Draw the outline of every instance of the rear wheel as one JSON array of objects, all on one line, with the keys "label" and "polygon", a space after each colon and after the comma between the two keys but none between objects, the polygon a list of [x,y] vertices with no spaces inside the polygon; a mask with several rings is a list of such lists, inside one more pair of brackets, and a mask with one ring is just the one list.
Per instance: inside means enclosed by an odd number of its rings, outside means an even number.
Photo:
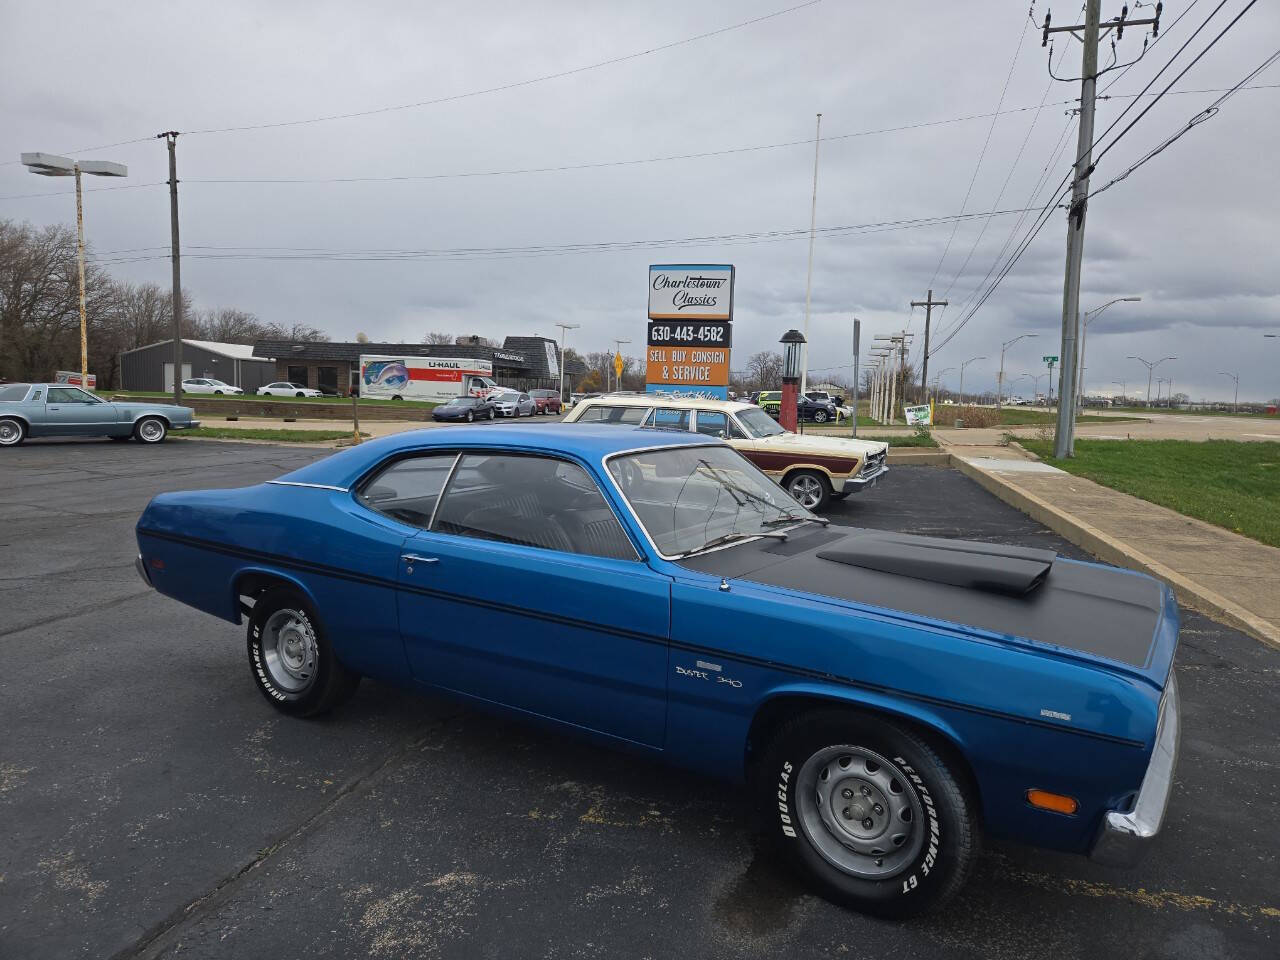
[{"label": "rear wheel", "polygon": [[470,423],[474,421],[474,413],[469,410],[465,416],[466,422]]},{"label": "rear wheel", "polygon": [[252,675],[259,690],[280,711],[295,716],[313,716],[329,710],[350,697],[358,685],[360,676],[344,667],[338,660],[310,603],[299,591],[289,587],[271,588],[257,599],[248,623],[247,646]]},{"label": "rear wheel", "polygon": [[156,417],[144,417],[138,421],[134,428],[133,435],[139,442],[150,444],[160,443],[166,439],[168,427],[163,419]]},{"label": "rear wheel", "polygon": [[788,475],[783,485],[791,496],[805,508],[814,511],[822,510],[829,502],[832,492],[830,485],[826,477],[820,473],[810,470],[801,470]]},{"label": "rear wheel", "polygon": [[495,419],[495,413],[492,407],[488,411],[488,419],[491,421]]},{"label": "rear wheel", "polygon": [[23,421],[13,418],[0,418],[0,446],[15,446],[24,441],[26,434],[26,428]]},{"label": "rear wheel", "polygon": [[911,916],[942,904],[961,888],[981,842],[976,810],[963,785],[939,753],[918,735],[883,719],[853,712],[833,710],[801,715],[780,728],[764,749],[757,769],[756,789],[761,808],[785,858],[804,873],[829,900],[890,918]]},{"label": "rear wheel", "polygon": [[305,397],[305,393],[300,391],[296,392],[295,396],[299,398],[301,398]]}]

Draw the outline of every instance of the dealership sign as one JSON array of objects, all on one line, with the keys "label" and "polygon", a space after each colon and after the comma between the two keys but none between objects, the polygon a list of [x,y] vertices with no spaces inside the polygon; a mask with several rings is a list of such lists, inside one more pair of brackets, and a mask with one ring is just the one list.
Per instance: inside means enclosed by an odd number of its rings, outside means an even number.
[{"label": "dealership sign", "polygon": [[734,269],[732,265],[677,265],[651,265],[649,269],[649,286],[648,319],[677,319],[732,320]]},{"label": "dealership sign", "polygon": [[733,265],[676,265],[650,265],[646,357],[646,381],[648,391],[708,397],[726,398],[729,378],[734,272]]}]

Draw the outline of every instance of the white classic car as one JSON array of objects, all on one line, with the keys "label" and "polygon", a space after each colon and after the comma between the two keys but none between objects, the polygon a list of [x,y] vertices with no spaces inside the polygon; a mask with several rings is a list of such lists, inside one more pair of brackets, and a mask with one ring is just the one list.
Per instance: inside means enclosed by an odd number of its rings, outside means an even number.
[{"label": "white classic car", "polygon": [[692,431],[725,440],[786,489],[800,503],[810,510],[821,510],[830,502],[874,485],[886,473],[887,443],[789,432],[760,407],[750,403],[692,398],[675,398],[659,394],[630,395],[612,394],[581,400],[563,420],[567,423],[608,423]]}]

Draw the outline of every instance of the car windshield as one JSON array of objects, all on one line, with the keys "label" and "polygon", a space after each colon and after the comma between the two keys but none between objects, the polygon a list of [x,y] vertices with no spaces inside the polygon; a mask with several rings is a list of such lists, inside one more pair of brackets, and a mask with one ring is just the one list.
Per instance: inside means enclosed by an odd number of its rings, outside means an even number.
[{"label": "car windshield", "polygon": [[746,459],[730,447],[718,445],[647,450],[610,458],[607,467],[658,550],[667,558],[678,558],[718,546],[760,536],[785,536],[785,528],[802,521],[824,522],[802,507]]},{"label": "car windshield", "polygon": [[465,397],[457,397],[451,400],[448,405],[453,406],[466,407],[478,405],[479,400],[476,398],[467,396]]},{"label": "car windshield", "polygon": [[737,413],[737,419],[752,437],[761,438],[778,435],[786,432],[778,423],[763,410],[756,408],[741,411]]},{"label": "car windshield", "polygon": [[0,386],[0,401],[19,401],[23,400],[30,389],[30,384],[21,383],[19,384],[11,384]]}]

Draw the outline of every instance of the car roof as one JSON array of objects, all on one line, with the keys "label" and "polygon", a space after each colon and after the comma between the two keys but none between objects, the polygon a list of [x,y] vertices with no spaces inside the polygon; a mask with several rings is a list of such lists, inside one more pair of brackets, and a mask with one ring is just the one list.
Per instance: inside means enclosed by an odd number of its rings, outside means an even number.
[{"label": "car roof", "polygon": [[732,401],[704,398],[677,398],[658,393],[632,395],[628,394],[608,394],[587,399],[582,402],[582,406],[624,406],[648,408],[654,406],[679,409],[701,409],[734,412],[751,409],[759,409],[755,405],[740,401]]},{"label": "car roof", "polygon": [[676,446],[716,445],[720,442],[698,433],[602,425],[549,423],[516,425],[452,426],[406,431],[363,443],[278,478],[290,483],[315,484],[347,488],[371,468],[386,459],[408,452],[463,448],[474,449],[496,448],[567,455],[591,463],[599,463],[604,457],[617,452]]}]

